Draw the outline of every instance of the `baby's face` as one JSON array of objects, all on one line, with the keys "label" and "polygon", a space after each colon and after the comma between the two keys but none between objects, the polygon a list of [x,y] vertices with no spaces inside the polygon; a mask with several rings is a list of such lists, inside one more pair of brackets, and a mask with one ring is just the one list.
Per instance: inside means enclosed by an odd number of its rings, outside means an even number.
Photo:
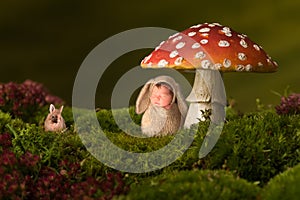
[{"label": "baby's face", "polygon": [[173,98],[173,94],[172,93],[168,88],[164,86],[159,86],[161,87],[154,86],[152,93],[150,97],[150,99],[151,103],[157,106],[163,107],[167,109],[169,109],[171,107],[171,103]]}]

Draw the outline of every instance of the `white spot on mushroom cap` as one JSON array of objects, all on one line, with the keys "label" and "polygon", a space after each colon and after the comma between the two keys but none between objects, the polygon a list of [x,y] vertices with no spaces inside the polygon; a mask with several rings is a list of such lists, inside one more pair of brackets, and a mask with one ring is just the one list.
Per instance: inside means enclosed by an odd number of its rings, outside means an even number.
[{"label": "white spot on mushroom cap", "polygon": [[179,32],[178,32],[174,34],[169,37],[169,39],[171,39],[179,35]]},{"label": "white spot on mushroom cap", "polygon": [[168,61],[167,61],[164,59],[163,59],[159,61],[157,65],[159,67],[166,67],[168,65]]},{"label": "white spot on mushroom cap", "polygon": [[201,47],[201,45],[197,42],[192,45],[192,49],[196,49]]},{"label": "white spot on mushroom cap", "polygon": [[226,68],[229,68],[231,65],[231,60],[225,58],[223,62],[223,66]]},{"label": "white spot on mushroom cap", "polygon": [[208,40],[207,39],[203,39],[199,42],[202,44],[207,44],[208,42]]},{"label": "white spot on mushroom cap", "polygon": [[177,50],[173,50],[175,51],[172,51],[169,55],[170,58],[174,58],[175,57],[179,54]]},{"label": "white spot on mushroom cap", "polygon": [[176,60],[174,62],[175,65],[181,65],[183,60],[183,57],[180,57],[176,58]]},{"label": "white spot on mushroom cap", "polygon": [[227,32],[231,32],[230,28],[228,27],[223,27],[222,31],[225,33]]},{"label": "white spot on mushroom cap", "polygon": [[142,62],[145,63],[147,63],[150,59],[152,56],[152,52],[150,55],[146,56]]},{"label": "white spot on mushroom cap", "polygon": [[209,32],[210,30],[210,28],[206,27],[204,28],[199,29],[199,32],[202,33]]},{"label": "white spot on mushroom cap", "polygon": [[202,60],[201,63],[202,68],[206,69],[210,68],[211,64],[212,63],[208,60]]},{"label": "white spot on mushroom cap", "polygon": [[232,35],[231,31],[229,27],[222,27],[224,28],[220,31],[223,32],[227,37],[231,37]]},{"label": "white spot on mushroom cap", "polygon": [[201,36],[206,37],[210,36],[209,35],[208,33],[202,33]]},{"label": "white spot on mushroom cap", "polygon": [[240,34],[237,35],[237,36],[242,39],[245,39],[245,36]]},{"label": "white spot on mushroom cap", "polygon": [[200,51],[196,53],[195,56],[196,59],[202,59],[207,55],[202,51]]},{"label": "white spot on mushroom cap", "polygon": [[253,47],[258,51],[260,51],[260,47],[258,45],[254,44]]},{"label": "white spot on mushroom cap", "polygon": [[180,49],[184,47],[185,46],[185,42],[180,42],[176,45],[176,49]]},{"label": "white spot on mushroom cap", "polygon": [[160,46],[162,46],[165,42],[166,41],[162,41],[159,45]]},{"label": "white spot on mushroom cap", "polygon": [[245,66],[240,64],[241,65],[237,65],[236,71],[244,71],[245,70]]},{"label": "white spot on mushroom cap", "polygon": [[247,58],[248,57],[244,54],[246,53],[238,53],[238,58],[242,61],[246,60]]},{"label": "white spot on mushroom cap", "polygon": [[213,68],[216,70],[219,70],[222,66],[222,64],[221,63],[218,63],[214,64]]},{"label": "white spot on mushroom cap", "polygon": [[182,39],[182,36],[180,35],[176,37],[171,41],[176,42]]},{"label": "white spot on mushroom cap", "polygon": [[244,39],[241,39],[240,41],[240,45],[245,48],[249,47],[248,46],[248,45]]},{"label": "white spot on mushroom cap", "polygon": [[221,24],[217,23],[212,23],[213,25],[218,26],[223,26]]},{"label": "white spot on mushroom cap", "polygon": [[159,49],[160,47],[161,49],[161,47],[165,42],[166,41],[162,41],[155,49],[155,51]]},{"label": "white spot on mushroom cap", "polygon": [[228,32],[224,34],[228,37],[231,37],[233,35],[229,32]]},{"label": "white spot on mushroom cap", "polygon": [[189,32],[188,35],[189,36],[191,37],[196,35],[196,32]]},{"label": "white spot on mushroom cap", "polygon": [[245,70],[248,71],[252,71],[252,67],[253,69],[252,65],[248,64],[245,66]]},{"label": "white spot on mushroom cap", "polygon": [[199,25],[195,25],[189,28],[200,28],[198,27],[202,26],[202,24],[197,24]]},{"label": "white spot on mushroom cap", "polygon": [[220,48],[221,47],[229,47],[230,45],[230,43],[228,41],[224,40],[220,40],[218,44]]}]

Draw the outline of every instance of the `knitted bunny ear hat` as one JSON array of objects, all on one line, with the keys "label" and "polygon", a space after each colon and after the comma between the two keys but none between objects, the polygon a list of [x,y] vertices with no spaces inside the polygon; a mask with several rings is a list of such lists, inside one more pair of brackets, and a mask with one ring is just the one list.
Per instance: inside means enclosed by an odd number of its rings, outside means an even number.
[{"label": "knitted bunny ear hat", "polygon": [[150,104],[150,96],[152,92],[154,86],[159,83],[168,86],[171,91],[174,93],[172,101],[173,104],[177,98],[177,100],[178,108],[184,120],[187,113],[187,106],[184,98],[181,92],[180,86],[177,83],[172,77],[168,76],[159,76],[149,80],[144,86],[140,92],[136,102],[136,113],[139,114],[143,113],[147,109]]}]

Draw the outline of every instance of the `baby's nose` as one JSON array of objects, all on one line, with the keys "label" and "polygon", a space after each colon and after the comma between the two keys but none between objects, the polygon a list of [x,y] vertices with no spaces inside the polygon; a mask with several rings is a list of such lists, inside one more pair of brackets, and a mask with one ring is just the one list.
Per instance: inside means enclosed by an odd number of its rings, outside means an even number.
[{"label": "baby's nose", "polygon": [[160,98],[160,96],[158,95],[153,95],[151,98],[155,100],[159,100]]}]

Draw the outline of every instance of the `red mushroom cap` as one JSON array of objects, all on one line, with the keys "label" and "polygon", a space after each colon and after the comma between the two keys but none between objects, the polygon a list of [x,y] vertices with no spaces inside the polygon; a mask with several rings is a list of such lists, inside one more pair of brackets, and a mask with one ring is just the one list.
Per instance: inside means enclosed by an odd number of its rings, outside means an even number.
[{"label": "red mushroom cap", "polygon": [[235,31],[225,26],[215,23],[210,24],[206,23],[193,26],[181,32],[175,34],[169,37],[168,40],[164,41],[149,55],[142,60],[141,65],[144,68],[163,68],[186,69],[198,69],[196,68],[220,70],[224,72],[231,71],[273,72],[276,71],[278,67],[277,63],[271,59],[264,50],[260,46],[249,39],[246,35],[238,33]]}]

